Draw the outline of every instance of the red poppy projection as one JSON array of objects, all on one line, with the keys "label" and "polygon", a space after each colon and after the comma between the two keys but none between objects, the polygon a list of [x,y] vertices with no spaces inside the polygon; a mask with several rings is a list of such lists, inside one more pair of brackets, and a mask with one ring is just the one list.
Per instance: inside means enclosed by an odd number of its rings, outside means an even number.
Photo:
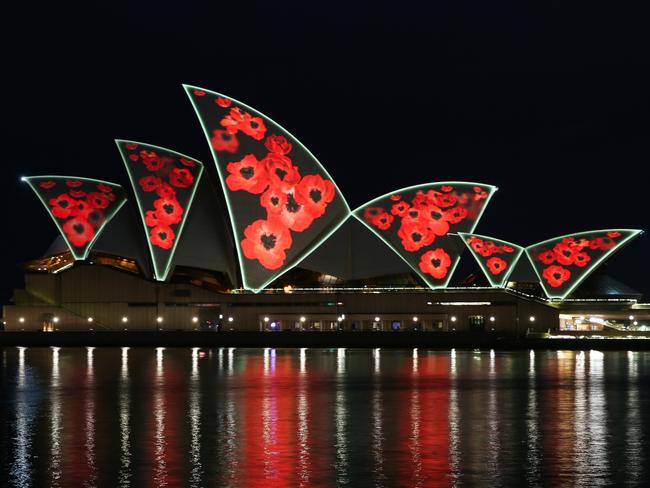
[{"label": "red poppy projection", "polygon": [[122,187],[116,184],[94,179],[75,177],[53,176],[37,176],[24,178],[49,212],[67,244],[75,260],[86,260],[92,246],[107,224],[126,201],[125,195]]},{"label": "red poppy projection", "polygon": [[489,185],[464,182],[437,182],[406,188],[378,198],[355,210],[353,215],[383,240],[408,264],[416,271],[431,288],[439,288],[447,285],[464,249],[456,234],[460,232],[473,232],[485,208],[496,188]]},{"label": "red poppy projection", "polygon": [[533,245],[526,248],[526,253],[538,276],[543,289],[548,297],[563,299],[567,296],[597,268],[604,260],[630,240],[638,235],[643,231],[631,229],[605,229],[578,233],[554,238]]},{"label": "red poppy projection", "polygon": [[329,174],[311,153],[294,137],[271,119],[242,103],[220,94],[201,88],[185,86],[211,147],[228,206],[230,219],[238,245],[237,249],[244,288],[255,291],[259,290],[297,264],[323,242],[350,215],[348,206]]},{"label": "red poppy projection", "polygon": [[117,144],[131,181],[138,205],[139,212],[143,222],[152,259],[155,279],[161,281],[165,281],[171,269],[174,253],[191,206],[203,169],[202,163],[179,153],[161,147],[130,141],[117,140]]},{"label": "red poppy projection", "polygon": [[515,265],[523,252],[524,248],[502,240],[475,234],[463,233],[458,234],[476,260],[492,287],[504,287]]}]

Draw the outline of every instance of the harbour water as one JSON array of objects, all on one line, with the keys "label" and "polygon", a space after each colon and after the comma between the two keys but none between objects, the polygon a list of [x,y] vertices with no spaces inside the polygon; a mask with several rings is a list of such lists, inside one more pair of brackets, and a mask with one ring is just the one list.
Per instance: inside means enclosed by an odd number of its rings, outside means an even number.
[{"label": "harbour water", "polygon": [[401,349],[77,348],[0,347],[0,486],[26,487],[137,486],[245,487],[334,486],[642,486],[650,477],[650,352],[614,351],[525,351]]}]

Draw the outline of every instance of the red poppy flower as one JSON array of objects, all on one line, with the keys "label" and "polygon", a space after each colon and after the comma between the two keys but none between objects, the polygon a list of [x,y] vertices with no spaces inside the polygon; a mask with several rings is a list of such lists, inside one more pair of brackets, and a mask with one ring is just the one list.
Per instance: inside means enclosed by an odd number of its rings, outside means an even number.
[{"label": "red poppy flower", "polygon": [[426,225],[416,223],[406,224],[403,223],[397,233],[402,242],[402,245],[406,251],[412,252],[417,251],[423,247],[430,245],[435,239],[435,234],[430,231]]},{"label": "red poppy flower", "polygon": [[188,167],[195,167],[196,165],[197,164],[193,161],[189,159],[181,157],[180,160],[181,164]]},{"label": "red poppy flower", "polygon": [[553,249],[556,257],[557,262],[563,265],[569,265],[573,264],[575,255],[579,252],[579,250],[565,243],[560,242],[555,245]]},{"label": "red poppy flower", "polygon": [[201,90],[194,90],[193,93],[196,96],[201,97],[206,95],[205,91]]},{"label": "red poppy flower", "polygon": [[401,195],[397,194],[394,194],[390,196],[390,200],[395,201],[399,201],[401,199]]},{"label": "red poppy flower", "polygon": [[132,161],[136,161],[140,158],[139,157],[137,154],[134,153],[129,155],[129,159]]},{"label": "red poppy flower", "polygon": [[86,219],[77,217],[69,220],[63,225],[63,230],[66,235],[68,240],[73,246],[78,247],[84,246],[86,244],[93,238],[95,233],[93,228]]},{"label": "red poppy flower", "polygon": [[606,251],[611,249],[616,246],[616,242],[612,239],[608,237],[599,237],[589,242],[589,248],[593,250],[597,250]]},{"label": "red poppy flower", "polygon": [[241,242],[241,247],[246,258],[251,259],[257,259],[263,267],[271,270],[279,268],[284,262],[286,258],[285,250],[291,248],[292,242],[291,232],[277,220],[257,220],[248,226],[244,231],[245,238]]},{"label": "red poppy flower", "polygon": [[103,209],[107,208],[110,204],[110,200],[104,193],[96,192],[91,192],[87,197],[87,202],[94,208]]},{"label": "red poppy flower", "polygon": [[73,208],[77,200],[72,199],[68,194],[62,194],[57,197],[49,200],[49,203],[52,208],[51,211],[54,216],[61,219],[70,217],[72,214]]},{"label": "red poppy flower", "polygon": [[363,217],[364,219],[367,223],[371,223],[374,218],[375,217],[385,211],[382,207],[367,207],[364,209],[364,213]]},{"label": "red poppy flower", "polygon": [[441,187],[441,191],[447,193],[453,191],[453,187],[448,185],[444,185],[442,186]]},{"label": "red poppy flower", "polygon": [[173,187],[167,183],[163,182],[156,190],[157,195],[162,198],[167,199],[175,199],[176,197],[176,193]]},{"label": "red poppy flower", "polygon": [[169,176],[169,180],[171,184],[176,187],[183,188],[187,188],[193,184],[194,178],[190,170],[186,168],[173,168]]},{"label": "red poppy flower", "polygon": [[288,157],[278,154],[270,153],[261,161],[265,164],[266,172],[269,176],[270,184],[283,190],[286,191],[296,185],[300,180],[300,176],[298,167],[293,165],[291,161]]},{"label": "red poppy flower", "polygon": [[468,212],[466,208],[458,206],[445,211],[445,217],[448,222],[452,224],[458,224],[467,217]]},{"label": "red poppy flower", "polygon": [[56,184],[56,182],[51,180],[46,180],[48,181],[44,181],[39,184],[39,187],[43,189],[49,189],[53,188]]},{"label": "red poppy flower", "polygon": [[477,201],[482,199],[486,199],[488,195],[488,193],[478,186],[474,186],[473,189],[475,193],[474,196],[474,200]]},{"label": "red poppy flower", "polygon": [[145,224],[149,227],[154,227],[160,225],[167,225],[159,219],[156,211],[152,210],[149,210],[145,212]]},{"label": "red poppy flower", "polygon": [[265,146],[270,152],[282,155],[288,154],[292,149],[292,144],[283,136],[271,135],[266,138],[265,142]]},{"label": "red poppy flower", "polygon": [[166,250],[170,249],[172,246],[175,238],[175,234],[173,230],[169,226],[165,225],[159,225],[152,228],[150,232],[150,240],[151,244]]},{"label": "red poppy flower", "polygon": [[76,199],[85,197],[86,196],[86,192],[82,190],[71,190],[69,193],[70,196]]},{"label": "red poppy flower", "polygon": [[83,185],[82,181],[78,180],[74,179],[76,180],[66,180],[66,185],[71,188],[77,188]]},{"label": "red poppy flower", "polygon": [[574,256],[574,260],[573,264],[574,264],[579,267],[583,267],[587,265],[591,259],[590,255],[585,252],[579,252]]},{"label": "red poppy flower", "polygon": [[551,287],[557,288],[567,281],[571,277],[571,273],[568,269],[561,266],[556,265],[552,265],[544,269],[543,273],[543,277]]},{"label": "red poppy flower", "polygon": [[218,97],[215,101],[216,104],[222,107],[226,108],[231,106],[232,102],[231,100],[223,97]]},{"label": "red poppy flower", "polygon": [[491,274],[496,275],[500,274],[502,272],[506,269],[508,265],[506,261],[498,257],[491,257],[486,261],[486,265]]},{"label": "red poppy flower", "polygon": [[106,197],[112,202],[116,200],[116,196],[112,193],[106,193]]},{"label": "red poppy flower", "polygon": [[236,153],[239,147],[239,143],[235,135],[225,130],[217,129],[213,131],[213,137],[211,141],[212,148],[216,151],[225,151],[231,153]]},{"label": "red poppy flower", "polygon": [[153,175],[145,176],[140,178],[138,183],[144,192],[151,192],[156,190],[161,187],[162,183],[161,179]]},{"label": "red poppy flower", "polygon": [[506,253],[510,253],[514,252],[514,248],[510,247],[512,246],[505,245],[501,245],[500,247],[501,251]]},{"label": "red poppy flower", "polygon": [[296,188],[295,197],[297,202],[304,206],[306,211],[310,213],[315,218],[322,216],[325,212],[327,206],[334,198],[336,192],[334,184],[329,180],[323,179],[319,174],[314,175],[307,175],[302,178]]},{"label": "red poppy flower", "polygon": [[287,199],[279,214],[277,215],[277,219],[286,227],[297,232],[301,232],[308,228],[312,223],[314,219],[313,215],[304,208],[306,207],[298,203],[294,196],[295,189],[291,189],[285,193]]},{"label": "red poppy flower", "polygon": [[108,193],[112,191],[113,189],[112,187],[103,183],[99,183],[98,185],[97,183],[97,189],[101,191],[101,192]]},{"label": "red poppy flower", "polygon": [[230,113],[219,122],[224,127],[232,134],[236,134],[239,130],[257,140],[261,140],[264,136],[266,129],[263,120],[259,117],[253,117],[249,114],[236,107],[230,109]]},{"label": "red poppy flower", "polygon": [[402,201],[392,205],[391,210],[391,214],[402,217],[407,212],[410,207],[410,206],[406,201]]},{"label": "red poppy flower", "polygon": [[444,236],[449,230],[449,224],[447,220],[445,212],[437,206],[430,204],[425,206],[420,207],[421,214],[429,228],[438,236]]},{"label": "red poppy flower", "polygon": [[280,213],[287,202],[287,198],[286,194],[279,189],[274,187],[270,187],[260,196],[260,202],[261,206],[267,210],[267,215],[276,214]]},{"label": "red poppy flower", "polygon": [[426,252],[421,256],[419,267],[422,272],[430,275],[437,279],[441,279],[445,277],[451,264],[451,258],[445,250],[441,248],[437,248]]},{"label": "red poppy flower", "polygon": [[370,223],[381,230],[385,230],[389,229],[394,219],[392,215],[386,212],[383,212],[373,217]]},{"label": "red poppy flower", "polygon": [[167,225],[177,224],[181,221],[184,209],[176,199],[167,199],[161,198],[154,201],[154,206],[159,221]]},{"label": "red poppy flower", "polygon": [[126,149],[129,150],[133,150],[137,149],[138,145],[139,144],[133,143],[126,143],[125,146]]},{"label": "red poppy flower", "polygon": [[482,239],[475,237],[469,239],[470,246],[474,252],[482,256],[487,257],[492,254],[492,250],[486,244]]},{"label": "red poppy flower", "polygon": [[451,207],[457,203],[457,199],[454,195],[436,192],[433,192],[433,203],[437,206],[441,208],[446,208]]},{"label": "red poppy flower", "polygon": [[99,228],[105,221],[105,215],[103,211],[99,209],[95,208],[88,214],[87,220],[93,227],[95,229]]},{"label": "red poppy flower", "polygon": [[612,238],[616,238],[621,236],[621,233],[616,231],[611,231],[607,233],[607,237]]},{"label": "red poppy flower", "polygon": [[412,204],[413,206],[417,206],[424,205],[428,203],[428,198],[426,193],[421,190],[418,190],[412,200]]},{"label": "red poppy flower", "polygon": [[402,225],[411,224],[419,224],[425,220],[420,209],[421,208],[411,207],[402,216]]},{"label": "red poppy flower", "polygon": [[546,265],[551,264],[556,261],[555,260],[556,256],[554,252],[550,250],[545,250],[537,255],[537,259]]},{"label": "red poppy flower", "polygon": [[88,216],[92,211],[94,207],[86,201],[82,200],[76,200],[74,204],[72,205],[71,210],[71,215],[82,219],[87,220]]},{"label": "red poppy flower", "polygon": [[264,161],[258,161],[254,155],[250,154],[245,156],[242,160],[228,164],[226,169],[230,173],[226,179],[227,186],[232,191],[244,190],[251,193],[256,194],[262,193],[268,185],[269,181],[265,166]]},{"label": "red poppy flower", "polygon": [[159,171],[164,165],[164,161],[155,151],[150,151],[142,150],[139,154],[145,167],[150,171]]}]

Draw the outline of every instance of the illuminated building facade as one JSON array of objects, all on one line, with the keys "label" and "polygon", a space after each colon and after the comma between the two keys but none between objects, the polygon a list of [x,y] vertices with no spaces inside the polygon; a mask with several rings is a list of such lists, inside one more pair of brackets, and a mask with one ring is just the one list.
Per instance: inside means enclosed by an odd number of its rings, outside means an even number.
[{"label": "illuminated building facade", "polygon": [[[545,331],[575,322],[560,316],[566,303],[577,309],[589,301],[572,298],[591,273],[613,253],[642,232],[637,230],[609,229],[571,234],[526,247],[474,233],[497,187],[481,182],[439,181],[399,189],[351,210],[336,183],[319,161],[297,139],[269,117],[232,98],[194,86],[184,86],[211,148],[215,166],[211,172],[194,158],[158,146],[127,140],[116,140],[131,185],[128,195],[120,185],[86,178],[49,176],[25,178],[55,222],[61,236],[42,257],[25,264],[25,288],[16,290],[14,304],[4,307],[5,329],[190,329],[253,330],[458,331],[505,332]],[[464,252],[472,255],[486,279],[459,285],[454,273]],[[598,299],[598,306],[618,307],[623,315],[638,306],[638,298]]]}]

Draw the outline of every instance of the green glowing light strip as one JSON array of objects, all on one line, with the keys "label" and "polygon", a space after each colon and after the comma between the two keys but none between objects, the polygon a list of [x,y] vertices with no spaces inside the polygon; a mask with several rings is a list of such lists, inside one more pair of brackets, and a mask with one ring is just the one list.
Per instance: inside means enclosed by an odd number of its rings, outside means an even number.
[{"label": "green glowing light strip", "polygon": [[[124,163],[134,192],[144,230],[147,243],[149,249],[154,272],[154,278],[158,281],[166,281],[172,265],[174,255],[179,242],[193,202],[203,171],[203,164],[195,158],[186,155],[163,147],[142,142],[128,140],[116,139],[115,141]],[[140,198],[137,183],[130,169],[130,163],[132,163],[123,149],[124,144],[136,144],[166,152],[194,161],[198,164],[198,169],[193,187],[191,191],[187,206],[184,210],[183,218],[178,225],[174,244],[168,254],[166,264],[161,274],[159,269],[152,244],[150,240],[150,233],[145,221],[145,211],[151,208],[146,208]]]},{"label": "green glowing light strip", "polygon": [[[494,287],[499,287],[503,288],[509,277],[513,271],[516,264],[519,260],[524,250],[522,246],[517,245],[504,240],[478,234],[458,232],[458,234],[472,255],[478,263],[482,271],[490,283]],[[499,243],[507,245],[515,249],[514,257],[505,272],[502,276],[500,281],[493,281],[494,276],[486,268],[483,262],[467,241],[467,237],[478,237],[484,240],[488,240],[495,241]]]},{"label": "green glowing light strip", "polygon": [[[48,175],[42,176],[23,177],[21,179],[27,183],[37,196],[48,212],[47,212],[54,222],[70,251],[75,261],[80,260],[85,260],[94,244],[110,221],[126,202],[126,198],[123,187],[118,184],[104,180],[72,176]],[[94,236],[86,246],[85,251],[81,254],[77,254],[74,247],[69,241],[60,223],[53,214],[48,203],[42,197],[39,191],[35,187],[31,180],[34,179],[49,179],[74,179],[82,181],[94,183],[94,184],[103,183],[122,190],[123,193],[121,201],[114,204],[114,209],[111,214],[107,214],[102,226],[97,229]]]},{"label": "green glowing light strip", "polygon": [[[211,151],[219,177],[226,204],[233,233],[242,280],[242,288],[257,293],[262,290],[269,284],[299,264],[315,250],[337,230],[349,217],[351,213],[349,206],[343,194],[335,181],[316,157],[292,134],[273,119],[263,114],[257,110],[229,96],[203,88],[186,84],[182,84],[198,118]],[[214,96],[226,98],[246,109],[272,122],[294,140],[297,145],[303,149],[313,160],[336,188],[337,195],[342,201],[345,208],[345,213],[339,223],[323,237],[304,249],[301,256],[296,256],[293,263],[272,274],[270,278],[259,287],[251,287],[247,282],[243,257],[235,221],[235,215],[229,197],[229,193],[216,151],[212,147],[210,137],[202,116],[195,102],[193,94],[193,90],[199,90]]]},{"label": "green glowing light strip", "polygon": [[[535,272],[544,291],[548,298],[564,300],[567,296],[575,290],[602,262],[610,257],[610,255],[622,248],[624,244],[644,232],[638,229],[602,229],[569,234],[560,236],[531,245],[525,248],[526,254]],[[531,253],[531,248],[542,247],[552,242],[557,243],[562,239],[568,237],[572,237],[576,238],[581,236],[607,233],[611,232],[632,233],[619,242],[615,247],[607,251],[597,260],[592,265],[564,294],[554,294],[552,290],[547,288],[545,281],[538,271],[537,266]]]},{"label": "green glowing light strip", "polygon": [[[435,182],[410,186],[387,193],[368,202],[362,205],[353,211],[352,215],[371,231],[393,251],[412,269],[420,276],[431,289],[447,288],[450,281],[460,261],[461,255],[459,254],[458,259],[453,263],[447,276],[442,284],[434,284],[430,283],[426,275],[404,258],[400,252],[373,226],[369,225],[362,217],[357,214],[366,208],[393,195],[426,187],[448,185],[458,185],[479,186],[483,188],[489,188],[490,192],[485,201],[470,230],[470,234],[475,229],[493,195],[498,191],[498,187],[491,185],[473,182],[451,181],[445,181],[441,182]],[[455,233],[450,233],[446,235],[458,235]]]}]

